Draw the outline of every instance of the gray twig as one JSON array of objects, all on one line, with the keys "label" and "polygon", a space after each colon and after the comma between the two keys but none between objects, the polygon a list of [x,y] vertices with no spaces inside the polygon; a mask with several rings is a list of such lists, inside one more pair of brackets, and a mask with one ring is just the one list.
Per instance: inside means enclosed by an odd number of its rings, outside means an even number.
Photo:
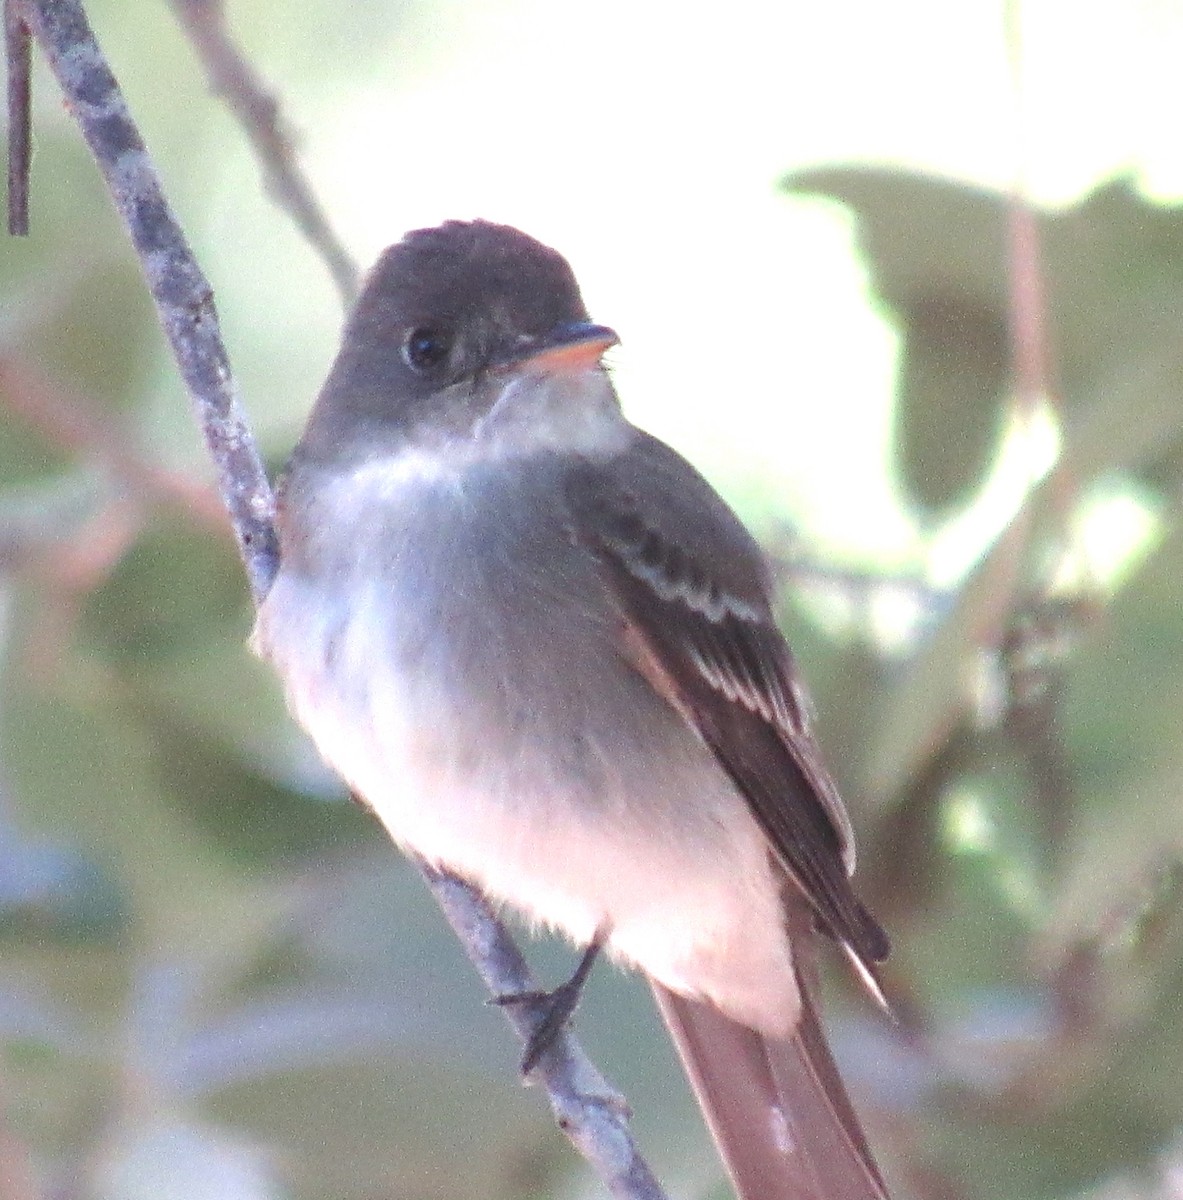
[{"label": "gray twig", "polygon": [[163,328],[177,362],[218,473],[219,489],[230,515],[255,602],[267,594],[279,561],[273,522],[274,497],[243,412],[218,325],[211,286],[198,267],[191,250],[165,198],[156,173],[116,81],[95,40],[81,4],[75,0],[16,0],[16,5],[41,48],[102,173],[136,251]]},{"label": "gray twig", "polygon": [[7,70],[7,105],[8,127],[7,186],[8,231],[10,235],[24,236],[28,235],[28,194],[31,151],[31,55],[29,29],[19,10],[19,0],[4,0],[4,16]]},{"label": "gray twig", "polygon": [[[628,1125],[630,1114],[625,1100],[604,1078],[573,1037],[564,1033],[540,1060],[535,1072],[545,1087],[556,1122],[600,1176],[612,1194],[625,1200],[664,1200],[665,1195],[637,1147]],[[490,993],[495,997],[537,992],[538,987],[519,949],[484,898],[462,882],[419,863],[420,870]],[[510,1004],[501,1007],[524,1044],[529,1040],[535,1021],[528,1006]]]},{"label": "gray twig", "polygon": [[358,269],[337,236],[300,167],[277,100],[229,36],[221,5],[213,0],[170,0],[178,19],[202,61],[214,92],[223,97],[245,132],[260,164],[268,194],[290,215],[303,235],[322,258],[347,308],[351,306],[358,292]]},{"label": "gray twig", "polygon": [[[97,44],[80,0],[8,0],[32,31],[101,170],[135,248],[208,447],[218,469],[220,491],[227,507],[256,605],[266,596],[278,566],[273,494],[243,412],[220,333],[210,287],[164,197],[157,176],[114,77]],[[616,1196],[626,1200],[663,1200],[663,1193],[634,1145],[623,1100],[607,1084],[569,1034],[563,1035],[538,1069],[560,1126]],[[495,995],[535,989],[520,951],[480,894],[465,883],[423,868],[424,876],[485,982]],[[531,1028],[525,1007],[510,1005],[503,1009],[520,1036],[528,1036]]]}]

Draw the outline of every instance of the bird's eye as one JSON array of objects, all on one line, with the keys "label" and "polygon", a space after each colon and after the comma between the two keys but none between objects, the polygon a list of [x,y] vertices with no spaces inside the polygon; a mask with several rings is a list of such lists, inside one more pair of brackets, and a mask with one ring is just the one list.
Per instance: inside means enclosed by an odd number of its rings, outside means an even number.
[{"label": "bird's eye", "polygon": [[415,372],[421,374],[428,374],[446,362],[449,357],[452,346],[452,336],[439,328],[425,326],[412,328],[405,337],[402,347],[402,355],[407,365]]}]

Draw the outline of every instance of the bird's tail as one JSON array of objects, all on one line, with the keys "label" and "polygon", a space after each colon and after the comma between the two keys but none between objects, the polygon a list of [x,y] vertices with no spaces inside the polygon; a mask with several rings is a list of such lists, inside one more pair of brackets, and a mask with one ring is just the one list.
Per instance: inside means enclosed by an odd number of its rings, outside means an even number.
[{"label": "bird's tail", "polygon": [[837,1070],[807,988],[802,987],[802,1016],[792,1037],[773,1041],[728,1017],[708,1003],[680,996],[653,982],[658,1007],[674,1041],[705,1118],[741,1200],[888,1200],[887,1190]]}]

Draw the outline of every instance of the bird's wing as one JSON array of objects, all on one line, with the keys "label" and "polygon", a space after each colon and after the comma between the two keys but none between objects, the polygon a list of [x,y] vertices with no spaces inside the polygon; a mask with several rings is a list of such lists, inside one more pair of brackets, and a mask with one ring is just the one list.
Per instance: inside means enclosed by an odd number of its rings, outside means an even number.
[{"label": "bird's wing", "polygon": [[761,553],[736,517],[698,473],[665,444],[640,433],[629,454],[608,462],[583,460],[567,474],[565,488],[574,535],[595,557],[625,619],[626,650],[633,662],[691,724],[739,789],[785,870],[812,907],[823,929],[847,950],[871,991],[882,1001],[873,965],[888,955],[886,934],[855,896],[849,880],[854,854],[848,818],[808,727],[804,697],[797,684],[790,651],[772,616],[767,573]]}]

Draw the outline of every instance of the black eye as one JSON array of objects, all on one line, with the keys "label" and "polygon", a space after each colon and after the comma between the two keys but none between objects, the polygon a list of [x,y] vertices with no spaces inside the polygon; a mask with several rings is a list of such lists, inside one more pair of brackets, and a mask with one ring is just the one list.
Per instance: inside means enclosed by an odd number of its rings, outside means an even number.
[{"label": "black eye", "polygon": [[452,337],[446,331],[430,326],[412,328],[405,337],[402,348],[402,356],[409,367],[418,374],[430,373],[448,360],[452,346]]}]

